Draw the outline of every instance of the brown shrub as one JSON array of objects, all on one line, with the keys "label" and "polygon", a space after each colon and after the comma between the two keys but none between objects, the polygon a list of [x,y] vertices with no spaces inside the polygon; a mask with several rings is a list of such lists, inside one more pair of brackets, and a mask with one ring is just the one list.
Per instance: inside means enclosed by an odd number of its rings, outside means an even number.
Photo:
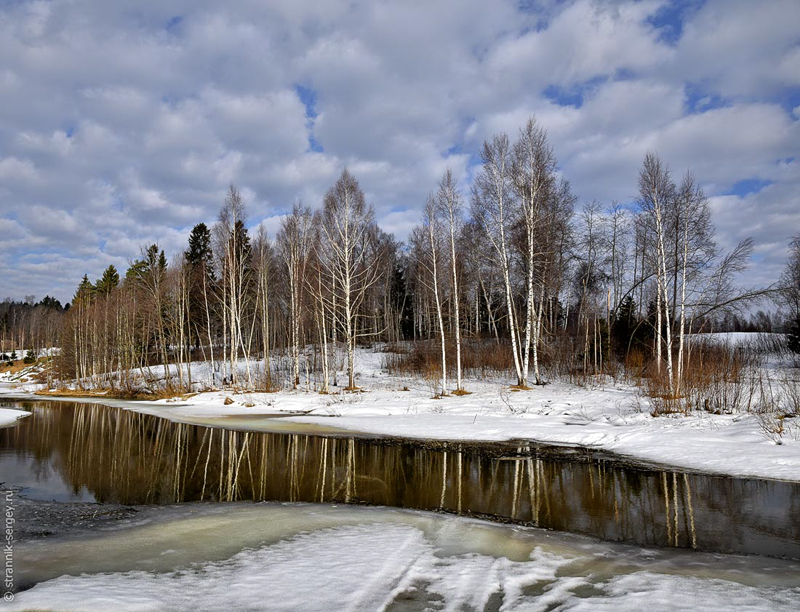
[{"label": "brown shrub", "polygon": [[[427,379],[435,379],[441,377],[441,344],[431,339],[398,345],[390,345],[383,358],[383,367],[393,374],[411,376],[420,376]],[[465,339],[462,343],[462,373],[467,376],[482,377],[513,372],[514,366],[510,344],[493,340],[473,339]],[[446,343],[448,377],[454,375],[456,347],[452,340]]]}]

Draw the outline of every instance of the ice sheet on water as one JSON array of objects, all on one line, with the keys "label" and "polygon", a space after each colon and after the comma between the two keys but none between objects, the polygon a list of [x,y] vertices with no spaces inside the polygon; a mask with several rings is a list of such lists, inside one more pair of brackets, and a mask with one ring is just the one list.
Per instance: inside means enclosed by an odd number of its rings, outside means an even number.
[{"label": "ice sheet on water", "polygon": [[646,610],[650,612],[681,610],[702,610],[706,612],[727,612],[733,609],[737,611],[756,612],[771,610],[797,610],[800,605],[800,588],[782,590],[771,588],[750,586],[718,579],[655,574],[648,572],[639,572],[616,577],[600,585],[603,596],[570,600],[561,610],[579,612],[623,612],[627,610]]},{"label": "ice sheet on water", "polygon": [[[380,610],[403,592],[413,592],[418,585],[445,598],[451,595],[478,609],[507,576],[512,562],[481,555],[465,555],[459,558],[437,559],[433,546],[421,530],[409,525],[374,524],[330,528],[299,535],[272,545],[243,551],[224,561],[205,564],[187,570],[158,574],[141,571],[60,578],[46,582],[19,595],[12,609],[37,608],[56,610],[151,610],[174,609],[217,610]],[[541,565],[531,574],[552,579],[557,564]]]},{"label": "ice sheet on water", "polygon": [[[169,571],[155,572],[141,570],[64,576],[43,582],[23,593],[7,609],[152,611],[156,610],[364,610],[403,609],[482,610],[499,604],[501,610],[642,610],[654,611],[681,609],[727,610],[734,601],[743,610],[800,610],[800,590],[785,582],[768,584],[759,578],[759,571],[747,572],[750,585],[734,578],[739,571],[717,572],[699,563],[690,577],[661,553],[647,553],[633,547],[617,559],[613,546],[565,536],[545,537],[540,530],[525,530],[427,514],[378,509],[275,505],[237,511],[228,516],[233,530],[256,526],[256,518],[268,524],[271,517],[278,520],[279,530],[289,530],[288,538],[265,541],[262,536],[276,527],[268,527],[254,539],[265,543],[238,551],[227,558],[200,562]],[[163,553],[171,554],[177,541],[166,538],[175,528],[183,531],[182,539],[191,541],[204,531],[209,538],[227,538],[231,532],[207,532],[208,522],[199,522],[200,532],[191,527],[194,519],[183,519],[151,527],[163,530]],[[95,551],[125,542],[104,535],[94,542]],[[733,558],[733,563],[753,563],[743,558]],[[296,524],[285,522],[290,515],[297,516]],[[305,521],[309,526],[305,532],[296,528]],[[129,530],[134,538],[144,530]],[[147,545],[153,555],[154,538]]]},{"label": "ice sheet on water", "polygon": [[8,408],[0,407],[0,426],[8,425],[13,423],[20,418],[22,418],[29,415],[29,413],[24,411]]}]

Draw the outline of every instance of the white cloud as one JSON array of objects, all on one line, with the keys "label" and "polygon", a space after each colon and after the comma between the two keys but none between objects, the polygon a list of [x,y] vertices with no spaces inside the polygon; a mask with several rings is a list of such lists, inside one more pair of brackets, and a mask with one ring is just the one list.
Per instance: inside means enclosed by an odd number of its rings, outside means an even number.
[{"label": "white cloud", "polygon": [[[798,157],[800,106],[788,112],[785,97],[800,80],[800,5],[793,0],[761,2],[709,0],[687,13],[681,39],[668,44],[647,19],[670,5],[659,0],[538,2],[523,11],[517,1],[443,0],[421,3],[324,2],[244,0],[234,11],[209,0],[131,1],[76,0],[70,3],[18,2],[0,7],[0,227],[7,260],[0,268],[0,286],[16,286],[18,294],[57,292],[67,300],[84,272],[97,276],[109,262],[123,267],[146,242],[157,242],[171,253],[181,251],[192,223],[213,221],[230,182],[243,190],[253,224],[262,221],[274,232],[283,213],[299,198],[314,208],[345,165],[358,176],[384,228],[404,237],[414,224],[425,197],[449,165],[467,186],[481,141],[502,129],[513,135],[533,112],[548,131],[563,171],[582,199],[626,199],[634,193],[636,174],[645,150],[657,149],[678,174],[690,166],[713,197],[722,243],[729,244],[750,226],[762,244],[763,269],[773,276],[785,257],[779,232],[795,222],[797,165],[784,160]],[[727,197],[733,185],[751,177],[773,182],[759,193]],[[296,86],[315,92],[315,118],[308,117]]]}]

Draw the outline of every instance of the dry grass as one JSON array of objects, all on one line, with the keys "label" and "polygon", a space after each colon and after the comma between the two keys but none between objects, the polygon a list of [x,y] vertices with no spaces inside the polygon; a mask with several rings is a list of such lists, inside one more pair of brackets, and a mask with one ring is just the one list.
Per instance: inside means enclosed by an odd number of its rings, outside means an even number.
[{"label": "dry grass", "polygon": [[[387,345],[382,366],[392,374],[410,376],[418,376],[426,379],[441,377],[441,344],[437,341],[431,340],[412,343]],[[512,372],[514,368],[513,357],[510,346],[506,343],[492,340],[469,340],[462,342],[462,371],[464,375],[482,378]],[[455,344],[449,341],[446,347],[448,359],[448,378],[455,374]]]},{"label": "dry grass", "polygon": [[[750,346],[737,346],[716,342],[701,342],[693,345],[684,362],[683,377],[677,398],[672,392],[665,362],[662,362],[660,373],[652,362],[640,368],[641,384],[652,401],[654,415],[679,412],[687,413],[693,410],[702,410],[718,414],[728,414],[736,412],[758,412],[771,411],[773,393],[769,376],[763,368],[764,354]],[[632,374],[637,375],[635,369]]]},{"label": "dry grass", "polygon": [[[5,362],[0,362],[0,373],[5,373],[10,372],[13,376],[19,372],[36,364],[25,364],[22,359],[15,361],[10,366]],[[36,363],[40,363],[38,360]]]}]

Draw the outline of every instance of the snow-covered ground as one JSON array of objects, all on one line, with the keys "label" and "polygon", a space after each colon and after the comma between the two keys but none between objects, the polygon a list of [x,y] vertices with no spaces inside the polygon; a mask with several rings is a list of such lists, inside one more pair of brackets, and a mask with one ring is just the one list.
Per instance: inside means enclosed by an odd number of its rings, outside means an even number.
[{"label": "snow-covered ground", "polygon": [[[649,401],[636,386],[605,380],[588,387],[559,382],[525,391],[511,390],[508,380],[467,380],[464,385],[471,394],[433,399],[434,391],[424,380],[390,376],[381,368],[383,353],[359,349],[356,362],[360,392],[322,395],[311,390],[285,390],[275,393],[204,392],[185,398],[143,402],[123,402],[112,400],[92,400],[182,421],[255,430],[285,431],[296,426],[306,431],[332,432],[339,430],[400,437],[490,441],[526,439],[555,444],[578,445],[615,452],[642,460],[682,468],[724,474],[800,481],[800,417],[784,419],[784,433],[780,437],[766,433],[758,416],[750,413],[719,415],[697,411],[688,416],[681,415],[652,417]],[[0,385],[0,392],[17,395],[36,388],[31,384]],[[204,376],[203,364],[195,364],[192,372],[199,378]],[[270,417],[288,413],[294,416],[280,419]]]},{"label": "snow-covered ground", "polygon": [[26,416],[30,414],[24,411],[0,407],[0,427],[6,426],[13,423],[17,420]]},{"label": "snow-covered ground", "polygon": [[640,549],[529,528],[497,525],[467,519],[393,509],[284,504],[227,504],[223,510],[213,506],[196,506],[189,516],[121,530],[90,538],[19,546],[15,557],[25,569],[24,579],[39,583],[21,594],[4,609],[153,611],[158,610],[426,610],[606,610],[617,612],[632,610],[728,610],[775,611],[800,609],[799,565],[781,560]]}]

